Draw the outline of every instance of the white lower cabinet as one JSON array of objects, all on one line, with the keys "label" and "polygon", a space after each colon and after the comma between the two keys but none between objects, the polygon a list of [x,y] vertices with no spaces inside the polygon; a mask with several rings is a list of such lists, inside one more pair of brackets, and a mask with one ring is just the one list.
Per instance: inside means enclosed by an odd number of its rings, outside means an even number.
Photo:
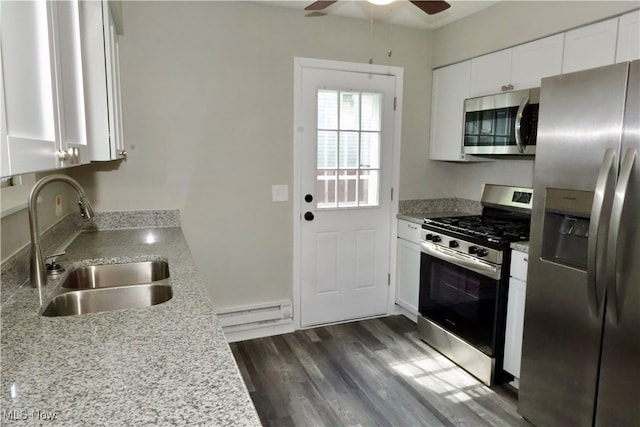
[{"label": "white lower cabinet", "polygon": [[526,289],[526,281],[528,254],[518,251],[513,251],[512,255],[508,295],[503,369],[511,374],[517,379],[519,379],[521,362],[523,330]]},{"label": "white lower cabinet", "polygon": [[398,220],[398,227],[397,255],[396,266],[396,303],[413,314],[418,314],[418,307],[421,251],[420,246],[420,231],[421,227],[417,224],[402,220]]}]

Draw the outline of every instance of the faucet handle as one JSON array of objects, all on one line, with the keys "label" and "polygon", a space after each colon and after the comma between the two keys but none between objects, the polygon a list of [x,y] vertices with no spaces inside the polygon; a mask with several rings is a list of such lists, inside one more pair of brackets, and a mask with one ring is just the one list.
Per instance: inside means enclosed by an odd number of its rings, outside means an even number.
[{"label": "faucet handle", "polygon": [[[62,256],[66,255],[66,251],[62,251],[58,253],[51,254],[45,257],[45,263],[48,264],[54,264],[57,258]],[[48,261],[51,260],[50,262]]]},{"label": "faucet handle", "polygon": [[60,274],[66,270],[58,263],[56,261],[57,258],[66,255],[66,251],[62,251],[62,252],[51,254],[45,257],[46,270],[48,276],[56,276]]}]

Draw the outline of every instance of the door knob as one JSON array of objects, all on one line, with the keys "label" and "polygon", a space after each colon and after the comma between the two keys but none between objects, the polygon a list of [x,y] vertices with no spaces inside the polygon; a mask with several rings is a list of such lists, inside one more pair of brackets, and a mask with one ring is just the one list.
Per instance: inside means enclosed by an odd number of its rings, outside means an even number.
[{"label": "door knob", "polygon": [[313,200],[313,196],[310,194],[306,194],[304,198],[304,200],[308,203],[312,202]]},{"label": "door knob", "polygon": [[308,221],[312,221],[314,218],[314,214],[311,212],[306,212],[304,215],[304,219]]}]

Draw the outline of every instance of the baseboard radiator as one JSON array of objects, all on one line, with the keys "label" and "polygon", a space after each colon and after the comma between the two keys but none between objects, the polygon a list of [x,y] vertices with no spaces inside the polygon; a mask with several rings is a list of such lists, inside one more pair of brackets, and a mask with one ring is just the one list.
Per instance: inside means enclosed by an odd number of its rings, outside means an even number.
[{"label": "baseboard radiator", "polygon": [[251,329],[289,324],[293,322],[293,314],[292,303],[289,299],[276,302],[221,310],[217,312],[219,322],[225,333],[241,331]]}]

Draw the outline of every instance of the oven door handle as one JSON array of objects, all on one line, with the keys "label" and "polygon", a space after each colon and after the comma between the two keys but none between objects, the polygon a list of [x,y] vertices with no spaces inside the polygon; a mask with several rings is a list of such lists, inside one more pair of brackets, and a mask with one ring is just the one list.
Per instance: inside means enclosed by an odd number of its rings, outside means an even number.
[{"label": "oven door handle", "polygon": [[485,276],[499,281],[501,277],[501,267],[488,264],[482,261],[456,254],[425,242],[421,242],[421,248],[423,253],[465,268]]}]

